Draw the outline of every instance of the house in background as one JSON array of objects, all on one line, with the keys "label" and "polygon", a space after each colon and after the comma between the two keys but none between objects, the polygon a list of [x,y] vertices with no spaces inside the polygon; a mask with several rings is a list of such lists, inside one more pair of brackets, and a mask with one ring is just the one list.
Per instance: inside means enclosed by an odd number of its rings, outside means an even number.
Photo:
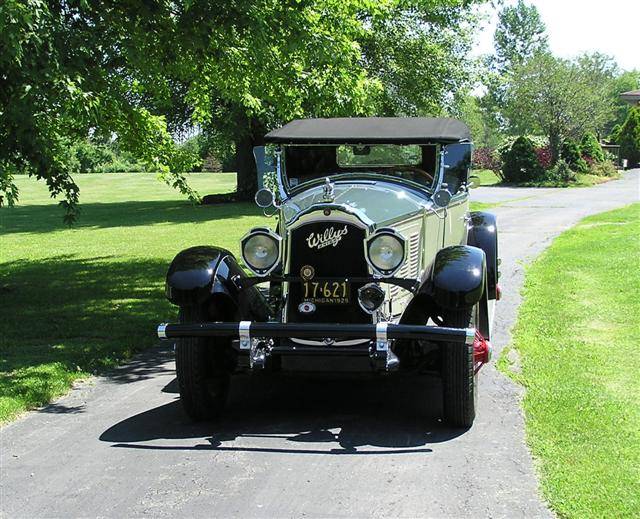
[{"label": "house in background", "polygon": [[625,101],[632,105],[636,106],[640,106],[640,90],[631,90],[633,91],[624,92],[620,94],[620,98]]}]

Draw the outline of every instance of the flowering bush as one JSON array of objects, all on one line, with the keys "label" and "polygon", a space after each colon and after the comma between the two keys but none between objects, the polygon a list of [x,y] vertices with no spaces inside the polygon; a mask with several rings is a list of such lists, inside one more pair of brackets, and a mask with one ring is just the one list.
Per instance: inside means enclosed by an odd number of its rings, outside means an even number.
[{"label": "flowering bush", "polygon": [[[511,148],[515,140],[519,139],[519,136],[508,136],[503,139],[502,143],[498,146],[497,150],[500,155],[504,157],[504,156]],[[532,135],[524,135],[533,144],[535,148],[540,148],[547,147],[549,144],[547,137]]]},{"label": "flowering bush", "polygon": [[489,147],[480,147],[473,150],[473,168],[478,169],[485,169],[498,172],[502,169],[502,161],[499,154],[495,148]]},{"label": "flowering bush", "polygon": [[545,170],[550,169],[552,164],[552,158],[551,151],[548,145],[547,146],[539,147],[535,149],[536,156],[541,167]]}]

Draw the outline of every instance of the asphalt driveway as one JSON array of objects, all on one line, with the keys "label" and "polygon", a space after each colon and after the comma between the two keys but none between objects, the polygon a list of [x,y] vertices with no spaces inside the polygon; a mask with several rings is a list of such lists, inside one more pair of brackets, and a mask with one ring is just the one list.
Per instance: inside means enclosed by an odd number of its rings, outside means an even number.
[{"label": "asphalt driveway", "polygon": [[[225,517],[542,517],[551,515],[539,498],[532,462],[524,442],[523,422],[518,403],[521,389],[489,365],[481,373],[479,412],[475,425],[466,433],[449,429],[438,422],[440,391],[436,381],[343,380],[280,378],[273,382],[256,377],[238,380],[233,388],[230,410],[219,424],[190,425],[182,413],[177,398],[171,353],[155,348],[108,376],[93,379],[76,387],[69,395],[0,429],[0,516],[7,517],[99,516],[104,517],[158,516]],[[493,211],[499,215],[503,299],[496,312],[494,345],[498,351],[509,341],[509,330],[516,316],[524,265],[543,250],[552,238],[585,216],[638,201],[640,173],[637,169],[620,180],[591,188],[545,190],[483,187],[472,192],[476,201],[505,202]]]}]

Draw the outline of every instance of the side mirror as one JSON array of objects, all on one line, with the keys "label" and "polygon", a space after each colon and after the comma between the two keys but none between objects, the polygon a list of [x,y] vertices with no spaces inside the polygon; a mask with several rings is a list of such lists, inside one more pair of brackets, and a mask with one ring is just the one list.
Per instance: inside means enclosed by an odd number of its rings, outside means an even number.
[{"label": "side mirror", "polygon": [[275,197],[272,191],[266,188],[262,188],[257,191],[255,197],[255,202],[258,206],[262,208],[266,208],[274,205]]},{"label": "side mirror", "polygon": [[452,197],[451,193],[446,189],[439,189],[433,196],[433,200],[436,206],[440,208],[447,207]]}]

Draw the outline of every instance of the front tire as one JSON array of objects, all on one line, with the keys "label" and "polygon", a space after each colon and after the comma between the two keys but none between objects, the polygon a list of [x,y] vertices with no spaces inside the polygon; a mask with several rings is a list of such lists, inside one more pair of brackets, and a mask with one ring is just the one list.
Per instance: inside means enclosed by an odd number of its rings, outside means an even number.
[{"label": "front tire", "polygon": [[[228,339],[214,337],[200,337],[196,338],[186,338],[177,340],[175,353],[176,371],[181,401],[186,414],[194,421],[200,421],[213,419],[219,416],[225,405],[228,393],[230,378],[230,371],[225,360],[226,344],[220,344]],[[188,323],[201,322],[207,320],[205,310],[200,307],[181,307],[179,314],[179,323]]]},{"label": "front tire", "polygon": [[[443,413],[445,422],[454,427],[467,428],[471,427],[475,419],[477,398],[477,377],[474,372],[474,357],[473,344],[445,343],[442,348],[442,356]],[[442,317],[442,326],[461,328],[475,327],[475,306],[474,308],[452,311],[446,311]]]}]

